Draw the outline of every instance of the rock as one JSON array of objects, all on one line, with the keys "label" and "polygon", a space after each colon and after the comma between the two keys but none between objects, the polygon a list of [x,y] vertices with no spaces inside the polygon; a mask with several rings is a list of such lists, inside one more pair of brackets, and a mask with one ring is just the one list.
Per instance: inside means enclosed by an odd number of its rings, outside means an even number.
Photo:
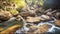
[{"label": "rock", "polygon": [[52,19],[48,16],[46,15],[45,15],[41,15],[41,20],[47,20],[45,21],[50,20]]},{"label": "rock", "polygon": [[38,33],[35,31],[39,29],[35,26],[31,26],[28,28],[30,28],[28,32],[28,34],[31,33],[37,34]]},{"label": "rock", "polygon": [[60,21],[60,12],[56,12],[55,16],[57,20],[58,18]]},{"label": "rock", "polygon": [[9,12],[7,11],[2,11],[4,10],[0,11],[0,19],[1,21],[5,21],[11,18],[12,16],[13,15]]},{"label": "rock", "polygon": [[4,30],[4,28],[0,27],[0,31]]},{"label": "rock", "polygon": [[12,26],[1,32],[0,33],[3,34],[13,34],[11,33],[15,34],[13,33],[20,28],[20,25],[15,25],[13,26]]},{"label": "rock", "polygon": [[47,32],[50,27],[51,29],[51,25],[45,24],[42,25],[38,27],[34,26],[29,27],[32,28],[29,30],[33,33],[38,34],[36,33],[40,34],[43,34]]},{"label": "rock", "polygon": [[37,23],[41,21],[40,17],[27,17],[26,22],[31,23]]},{"label": "rock", "polygon": [[56,20],[54,24],[57,26],[60,26],[60,20]]},{"label": "rock", "polygon": [[28,12],[21,12],[20,15],[24,17],[30,16],[34,16],[36,15]]},{"label": "rock", "polygon": [[16,19],[17,21],[21,21],[21,19],[20,15],[17,15]]},{"label": "rock", "polygon": [[39,27],[41,33],[46,33],[47,32],[50,27],[51,29],[51,26],[47,24],[44,24]]},{"label": "rock", "polygon": [[0,19],[0,24],[2,22]]}]

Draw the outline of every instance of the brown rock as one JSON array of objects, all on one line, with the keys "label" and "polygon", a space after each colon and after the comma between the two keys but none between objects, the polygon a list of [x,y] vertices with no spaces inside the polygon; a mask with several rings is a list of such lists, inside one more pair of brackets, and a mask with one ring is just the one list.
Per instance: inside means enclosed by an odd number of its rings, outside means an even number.
[{"label": "brown rock", "polygon": [[12,26],[1,32],[0,33],[1,34],[11,34],[15,32],[16,32],[16,29],[17,31],[20,27],[20,25],[16,25]]},{"label": "brown rock", "polygon": [[18,21],[22,20],[21,19],[20,15],[17,15],[16,20]]},{"label": "brown rock", "polygon": [[51,29],[51,26],[47,24],[44,24],[38,27],[34,26],[32,26],[30,28],[30,32],[35,34],[39,33],[37,34],[43,34],[47,32],[50,27]]},{"label": "brown rock", "polygon": [[47,32],[50,27],[51,29],[51,26],[47,24],[44,24],[39,27],[41,33],[46,33]]},{"label": "brown rock", "polygon": [[49,16],[45,15],[41,15],[41,20],[51,20],[51,18]]},{"label": "brown rock", "polygon": [[33,22],[36,23],[41,21],[40,17],[27,17],[26,22],[33,23]]},{"label": "brown rock", "polygon": [[55,25],[58,26],[60,26],[60,20],[56,20],[58,21],[55,21]]},{"label": "brown rock", "polygon": [[34,16],[36,15],[28,12],[21,12],[20,15],[24,17],[30,16]]},{"label": "brown rock", "polygon": [[5,21],[11,18],[12,16],[12,14],[10,12],[6,11],[0,10],[0,20]]}]

